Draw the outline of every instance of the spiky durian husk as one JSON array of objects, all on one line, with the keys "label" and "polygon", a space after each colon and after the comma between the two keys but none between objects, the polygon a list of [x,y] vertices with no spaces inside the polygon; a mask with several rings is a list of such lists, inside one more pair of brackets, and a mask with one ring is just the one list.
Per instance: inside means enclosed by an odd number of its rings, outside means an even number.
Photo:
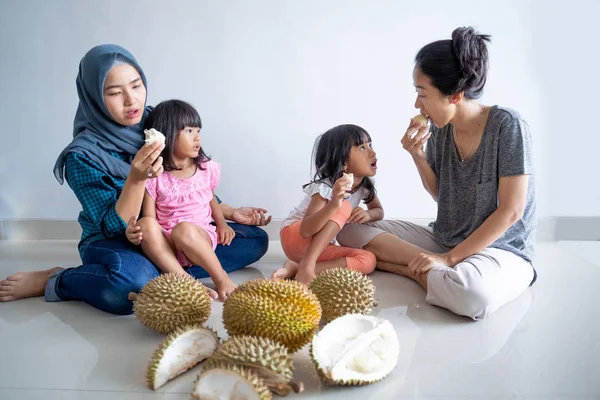
[{"label": "spiky durian husk", "polygon": [[[215,350],[218,345],[219,339],[216,332],[209,328],[205,328],[199,325],[191,326],[180,328],[165,338],[155,351],[148,365],[146,378],[148,384],[151,389],[155,390],[162,386],[156,382],[157,374],[160,363],[169,347],[178,339],[183,335],[195,331],[202,330],[205,334],[213,336],[215,341]],[[206,356],[198,358],[183,368],[177,375],[181,374],[193,367],[200,362],[212,355],[213,354],[207,354]]]},{"label": "spiky durian husk", "polygon": [[237,375],[240,380],[244,380],[248,382],[259,396],[260,400],[272,400],[272,394],[262,379],[252,372],[245,368],[230,364],[227,365],[223,365],[218,368],[209,369],[207,370],[203,369],[202,373],[198,377],[194,385],[194,392],[192,392],[192,397],[199,398],[199,397],[196,393],[198,385],[202,379],[216,379],[215,375],[219,373],[233,373]]},{"label": "spiky durian husk", "polygon": [[130,294],[130,298],[134,301],[133,312],[142,324],[160,333],[167,334],[171,333],[182,327],[193,324],[202,324],[209,318],[211,311],[211,300],[207,290],[201,283],[191,276],[170,273],[161,275],[147,283],[141,290],[139,294]]},{"label": "spiky durian husk", "polygon": [[257,279],[238,286],[236,290],[225,301],[223,309],[223,322],[230,336],[243,335],[257,336],[271,339],[287,347],[290,352],[294,352],[300,349],[309,342],[317,329],[321,316],[321,309],[317,297],[304,285],[298,282],[286,280],[262,279]]},{"label": "spiky durian husk", "polygon": [[281,376],[288,381],[292,378],[294,369],[293,364],[293,357],[284,346],[270,339],[266,338],[247,336],[234,336],[221,344],[215,352],[204,364],[203,369],[210,369],[219,364],[228,363],[246,365],[254,365],[264,367]]},{"label": "spiky durian husk", "polygon": [[370,278],[356,271],[350,270],[346,268],[336,268],[324,271],[315,278],[310,285],[310,288],[319,300],[322,310],[322,318],[327,323],[337,318],[347,314],[371,314],[374,304],[375,287]]}]

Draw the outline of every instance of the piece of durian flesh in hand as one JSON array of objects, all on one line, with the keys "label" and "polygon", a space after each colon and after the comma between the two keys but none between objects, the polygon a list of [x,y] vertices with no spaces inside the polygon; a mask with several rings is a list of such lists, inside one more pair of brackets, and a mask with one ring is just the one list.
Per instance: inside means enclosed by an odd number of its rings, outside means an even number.
[{"label": "piece of durian flesh in hand", "polygon": [[413,118],[414,121],[422,124],[422,126],[426,126],[429,122],[429,120],[426,116],[422,114],[419,114],[414,117]]},{"label": "piece of durian flesh in hand", "polygon": [[151,389],[156,390],[172,379],[180,375],[193,367],[197,364],[213,355],[218,345],[218,338],[215,332],[200,326],[189,326],[191,327],[182,328],[171,334],[167,337],[155,351],[148,366],[147,375],[147,381]]},{"label": "piece of durian flesh in hand", "polygon": [[324,327],[312,340],[311,356],[319,374],[326,383],[332,385],[364,385],[376,382],[387,376],[396,366],[399,354],[399,344],[396,332],[391,323],[384,319],[358,314],[348,314],[333,321]]},{"label": "piece of durian flesh in hand", "polygon": [[155,142],[159,142],[163,144],[164,144],[166,139],[163,133],[153,128],[152,128],[148,130],[144,130],[145,138],[145,143],[146,145],[150,145],[154,143]]},{"label": "piece of durian flesh in hand", "polygon": [[233,365],[230,365],[225,368],[217,368],[202,372],[195,383],[192,397],[204,400],[271,400],[273,396],[262,379],[252,372],[244,368]]},{"label": "piece of durian flesh in hand", "polygon": [[353,173],[343,173],[343,178],[345,178],[346,182],[346,186],[345,190],[349,192],[352,190],[352,187],[354,183],[354,177]]}]

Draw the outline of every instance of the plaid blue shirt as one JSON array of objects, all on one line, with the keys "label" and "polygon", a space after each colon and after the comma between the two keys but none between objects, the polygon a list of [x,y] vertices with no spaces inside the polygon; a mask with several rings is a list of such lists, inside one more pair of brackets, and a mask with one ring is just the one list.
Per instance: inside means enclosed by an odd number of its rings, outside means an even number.
[{"label": "plaid blue shirt", "polygon": [[[81,154],[71,153],[67,157],[65,163],[65,170],[66,180],[81,204],[83,209],[79,214],[78,221],[82,229],[82,235],[78,248],[82,259],[88,245],[93,241],[124,236],[127,223],[116,213],[115,206],[124,186],[125,180],[112,177],[97,164]],[[129,157],[118,153],[111,152],[111,155],[129,163]]]},{"label": "plaid blue shirt", "polygon": [[[116,202],[121,194],[125,180],[112,177],[97,164],[81,154],[75,153],[69,153],[65,161],[65,178],[81,204],[83,209],[79,214],[78,221],[82,229],[82,234],[78,249],[82,259],[88,245],[94,241],[124,236],[127,223],[118,214],[115,209]],[[124,161],[130,162],[129,156],[120,153],[110,152],[111,155]],[[217,197],[218,203],[222,201]]]}]

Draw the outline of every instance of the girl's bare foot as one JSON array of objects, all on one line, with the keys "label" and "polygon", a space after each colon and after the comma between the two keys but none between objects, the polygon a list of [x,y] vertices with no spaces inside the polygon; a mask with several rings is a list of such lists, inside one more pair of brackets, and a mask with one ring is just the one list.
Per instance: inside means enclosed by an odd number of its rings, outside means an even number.
[{"label": "girl's bare foot", "polygon": [[214,290],[208,287],[204,286],[208,293],[211,300],[215,300],[219,297],[217,292]]},{"label": "girl's bare foot", "polygon": [[314,264],[310,265],[302,260],[300,264],[298,264],[298,271],[296,275],[296,281],[304,284],[308,286],[316,277]]},{"label": "girl's bare foot", "polygon": [[58,270],[62,270],[65,268],[55,267],[51,269],[31,272],[20,272],[12,275],[0,282],[0,302],[7,302],[26,298],[42,296],[44,295],[46,285],[51,275]]},{"label": "girl's bare foot", "polygon": [[295,277],[298,270],[298,263],[290,260],[287,260],[284,264],[282,268],[277,269],[271,276],[272,279],[292,279]]},{"label": "girl's bare foot", "polygon": [[214,282],[221,301],[225,301],[230,294],[236,289],[236,285],[232,282],[228,276],[225,276],[225,278],[221,280],[215,281],[217,280],[213,280]]}]

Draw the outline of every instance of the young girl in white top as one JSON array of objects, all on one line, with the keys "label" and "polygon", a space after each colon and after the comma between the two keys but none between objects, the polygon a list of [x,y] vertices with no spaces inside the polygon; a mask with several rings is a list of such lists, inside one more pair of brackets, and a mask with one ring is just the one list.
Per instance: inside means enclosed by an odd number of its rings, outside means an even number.
[{"label": "young girl in white top", "polygon": [[[371,178],[376,174],[377,164],[376,154],[372,147],[370,135],[361,127],[354,125],[340,125],[329,130],[316,140],[313,152],[315,172],[313,180],[302,188],[306,195],[299,205],[294,208],[282,224],[280,235],[282,247],[289,260],[273,274],[273,278],[291,278],[308,285],[320,272],[330,268],[343,267],[358,271],[364,274],[370,273],[375,269],[376,259],[373,253],[365,250],[341,247],[334,244],[337,233],[348,223],[363,223],[383,219],[383,210]],[[359,206],[362,200],[367,205],[367,211]]]}]

